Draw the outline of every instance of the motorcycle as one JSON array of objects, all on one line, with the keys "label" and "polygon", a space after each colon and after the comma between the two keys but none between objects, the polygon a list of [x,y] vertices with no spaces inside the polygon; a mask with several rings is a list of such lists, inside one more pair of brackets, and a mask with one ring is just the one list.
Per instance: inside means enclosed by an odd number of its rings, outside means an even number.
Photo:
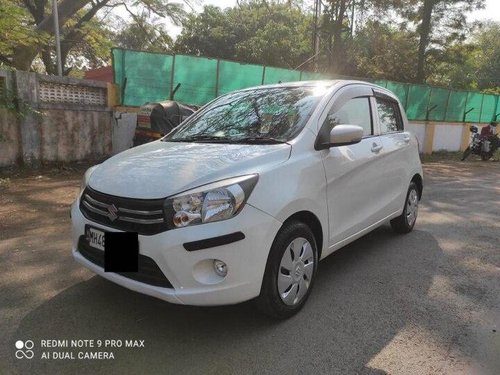
[{"label": "motorcycle", "polygon": [[478,133],[478,128],[473,125],[468,129],[471,131],[472,135],[471,141],[469,145],[465,150],[462,157],[462,161],[466,160],[466,158],[472,154],[479,155],[483,161],[489,160],[495,153],[499,147],[500,141],[498,135],[494,135],[487,140],[482,139]]}]

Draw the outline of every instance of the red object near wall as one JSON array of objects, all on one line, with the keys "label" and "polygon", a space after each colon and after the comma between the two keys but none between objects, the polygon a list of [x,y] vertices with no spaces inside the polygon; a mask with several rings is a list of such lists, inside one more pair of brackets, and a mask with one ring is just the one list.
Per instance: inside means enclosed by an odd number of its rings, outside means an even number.
[{"label": "red object near wall", "polygon": [[103,81],[112,83],[113,81],[113,70],[112,66],[108,66],[106,67],[98,68],[89,70],[85,72],[84,78],[86,79],[93,80]]}]

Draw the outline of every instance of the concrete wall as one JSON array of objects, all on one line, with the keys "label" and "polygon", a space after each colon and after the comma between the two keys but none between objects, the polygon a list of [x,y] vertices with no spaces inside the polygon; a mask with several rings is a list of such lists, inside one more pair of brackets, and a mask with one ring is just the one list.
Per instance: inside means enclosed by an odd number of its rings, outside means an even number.
[{"label": "concrete wall", "polygon": [[14,164],[18,162],[21,155],[19,129],[18,122],[15,114],[3,108],[0,108],[0,166],[6,166]]},{"label": "concrete wall", "polygon": [[[416,135],[416,136],[419,141],[420,152],[428,154],[437,151],[463,151],[469,144],[471,134],[469,130],[471,123],[456,123],[434,122],[410,122],[408,129],[411,132]],[[475,124],[481,132],[482,127],[489,124]]]},{"label": "concrete wall", "polygon": [[123,112],[118,109],[114,112],[113,121],[113,135],[112,144],[113,146],[112,153],[116,154],[132,147],[133,143],[133,139],[137,122],[137,113],[127,112]]},{"label": "concrete wall", "polygon": [[17,107],[0,108],[0,166],[7,166],[19,163],[36,166],[43,162],[65,162],[101,158],[111,155],[112,149],[112,112],[111,107],[114,103],[110,94],[114,93],[113,87],[104,82],[74,79],[67,77],[46,76],[25,72],[0,72],[0,77],[5,76],[9,94],[16,98]]},{"label": "concrete wall", "polygon": [[98,111],[70,110],[57,110],[51,109],[43,111],[43,115],[40,119],[40,131],[41,137],[40,141],[41,157],[42,161],[75,161],[88,159],[105,157],[111,155],[111,139],[112,133],[111,116],[110,112]]}]

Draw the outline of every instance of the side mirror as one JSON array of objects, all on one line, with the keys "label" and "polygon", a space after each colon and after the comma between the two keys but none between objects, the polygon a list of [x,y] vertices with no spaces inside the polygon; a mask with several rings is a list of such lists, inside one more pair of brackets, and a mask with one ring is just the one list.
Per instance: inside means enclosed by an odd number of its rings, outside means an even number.
[{"label": "side mirror", "polygon": [[363,128],[359,126],[355,125],[337,125],[330,131],[330,147],[342,146],[347,145],[355,144],[360,142],[363,136]]}]

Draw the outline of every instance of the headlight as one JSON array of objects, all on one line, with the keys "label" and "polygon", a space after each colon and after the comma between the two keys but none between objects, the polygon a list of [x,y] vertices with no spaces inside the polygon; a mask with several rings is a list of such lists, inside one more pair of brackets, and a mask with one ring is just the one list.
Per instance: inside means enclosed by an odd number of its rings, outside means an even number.
[{"label": "headlight", "polygon": [[177,228],[200,224],[225,220],[235,216],[240,212],[252,191],[258,179],[258,175],[249,175],[221,181],[211,184],[203,186],[167,199],[165,202],[165,212],[168,225],[172,228]]},{"label": "headlight", "polygon": [[83,179],[81,183],[79,197],[81,194],[88,184],[91,176],[92,174],[99,165],[95,165],[87,169],[87,170],[84,175]]}]

